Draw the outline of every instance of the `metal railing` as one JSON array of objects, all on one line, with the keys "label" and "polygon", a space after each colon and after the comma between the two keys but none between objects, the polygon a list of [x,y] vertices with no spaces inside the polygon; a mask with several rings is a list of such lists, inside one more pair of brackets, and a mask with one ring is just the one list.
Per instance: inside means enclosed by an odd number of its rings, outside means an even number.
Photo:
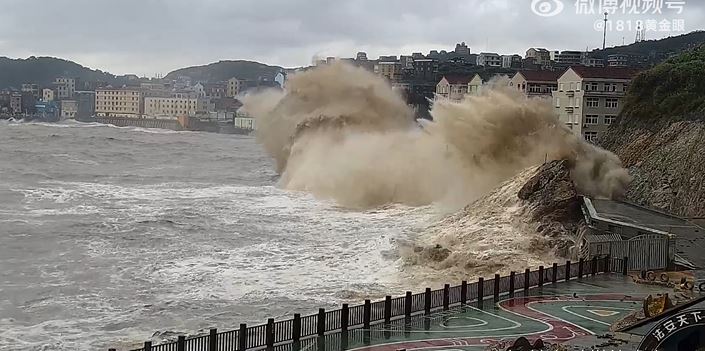
[{"label": "metal railing", "polygon": [[501,295],[514,296],[515,292],[523,291],[527,295],[530,288],[567,281],[576,278],[603,273],[617,273],[627,274],[628,258],[619,259],[607,257],[600,258],[596,257],[587,261],[581,260],[577,263],[568,261],[563,265],[553,264],[550,268],[541,266],[536,270],[527,269],[522,273],[511,272],[508,276],[501,277],[497,274],[490,279],[479,278],[477,282],[469,283],[463,280],[460,285],[452,286],[446,283],[442,289],[434,290],[426,288],[425,292],[414,294],[408,292],[403,296],[398,297],[386,296],[385,300],[374,302],[365,299],[364,304],[352,306],[343,303],[342,308],[330,311],[320,308],[318,313],[305,316],[295,313],[292,319],[277,321],[269,318],[266,324],[251,326],[240,324],[240,329],[221,332],[211,328],[208,335],[189,337],[179,336],[177,341],[155,345],[148,341],[140,348],[130,351],[240,351],[260,349],[295,350],[319,337],[330,336],[335,333],[343,332],[347,336],[347,331],[355,329],[370,329],[372,325],[382,324],[390,326],[400,323],[409,324],[412,316],[427,315],[440,310],[445,310],[472,302],[482,303],[484,299],[492,297],[497,301]]}]

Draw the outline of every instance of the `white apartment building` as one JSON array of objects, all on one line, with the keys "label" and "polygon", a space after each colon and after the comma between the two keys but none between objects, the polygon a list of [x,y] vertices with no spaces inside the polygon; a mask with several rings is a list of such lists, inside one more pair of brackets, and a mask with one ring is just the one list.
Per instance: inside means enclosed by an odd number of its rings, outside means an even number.
[{"label": "white apartment building", "polygon": [[599,137],[615,120],[623,106],[623,99],[632,78],[638,71],[626,68],[574,66],[567,69],[558,79],[558,89],[552,93],[553,103],[561,121],[577,135],[582,136],[586,141],[595,142]]},{"label": "white apartment building", "polygon": [[140,117],[144,114],[143,95],[142,89],[137,88],[102,88],[96,90],[95,105],[95,112],[97,116],[102,117],[112,116],[123,117]]},{"label": "white apartment building", "polygon": [[454,101],[458,101],[462,100],[464,96],[468,93],[469,86],[468,84],[474,76],[460,76],[446,75],[437,83],[436,88],[436,97],[446,98]]},{"label": "white apartment building", "polygon": [[502,58],[498,53],[491,53],[483,52],[477,55],[477,66],[494,67],[501,67],[503,62]]}]

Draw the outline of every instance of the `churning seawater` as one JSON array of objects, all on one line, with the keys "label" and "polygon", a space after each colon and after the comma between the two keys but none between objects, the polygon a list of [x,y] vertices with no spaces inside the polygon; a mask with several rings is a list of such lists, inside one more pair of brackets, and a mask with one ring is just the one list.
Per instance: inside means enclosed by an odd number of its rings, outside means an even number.
[{"label": "churning seawater", "polygon": [[365,212],[350,211],[306,194],[276,188],[277,176],[270,162],[252,137],[189,132],[178,132],[75,123],[49,124],[0,121],[0,350],[90,350],[136,346],[148,339],[159,341],[179,333],[198,334],[207,328],[234,329],[241,323],[263,323],[268,317],[287,318],[295,312],[306,313],[367,297],[377,297],[411,287],[409,281],[401,278],[395,241],[422,228],[435,214],[428,208],[413,209],[394,206]]}]

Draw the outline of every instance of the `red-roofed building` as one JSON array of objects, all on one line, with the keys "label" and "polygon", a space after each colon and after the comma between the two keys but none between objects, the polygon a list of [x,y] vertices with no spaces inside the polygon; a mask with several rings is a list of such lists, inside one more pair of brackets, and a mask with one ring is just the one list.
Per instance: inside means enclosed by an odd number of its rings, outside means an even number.
[{"label": "red-roofed building", "polygon": [[473,76],[460,76],[448,75],[443,77],[437,84],[436,89],[436,95],[440,97],[446,98],[451,100],[458,101],[462,100],[464,96],[468,93],[468,83],[472,80]]},{"label": "red-roofed building", "polygon": [[622,107],[624,97],[632,78],[637,74],[638,70],[627,68],[574,66],[567,69],[558,79],[558,89],[552,93],[554,107],[561,121],[576,134],[591,142],[596,141],[603,132],[614,122]]},{"label": "red-roofed building", "polygon": [[516,73],[509,82],[509,86],[518,90],[529,96],[541,96],[550,97],[552,96],[552,92],[556,90],[558,85],[557,81],[562,72],[554,71],[530,70],[523,70]]}]

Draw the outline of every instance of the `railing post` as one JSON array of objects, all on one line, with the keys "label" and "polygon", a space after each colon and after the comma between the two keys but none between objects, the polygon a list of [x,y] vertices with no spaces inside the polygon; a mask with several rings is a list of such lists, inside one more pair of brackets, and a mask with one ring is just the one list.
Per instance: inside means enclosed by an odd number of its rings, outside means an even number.
[{"label": "railing post", "polygon": [[578,272],[578,279],[581,279],[583,275],[583,272],[584,262],[583,258],[581,258],[579,259]]},{"label": "railing post", "polygon": [[592,276],[595,276],[597,272],[598,268],[598,263],[597,256],[594,256],[592,260]]},{"label": "railing post", "polygon": [[539,266],[539,277],[538,286],[541,287],[543,286],[544,280],[544,266],[540,265],[542,266]]},{"label": "railing post", "polygon": [[391,320],[391,296],[387,296],[385,297],[384,308],[384,322],[385,324],[389,324]]},{"label": "railing post", "polygon": [[432,295],[431,288],[429,288],[427,287],[425,291],[424,302],[424,311],[425,315],[429,315],[431,310],[431,299]]},{"label": "railing post", "polygon": [[346,331],[348,330],[349,322],[349,305],[345,302],[342,306],[340,317],[341,321],[340,320],[341,329],[342,331]]},{"label": "railing post", "polygon": [[448,310],[449,308],[449,291],[450,285],[448,284],[444,284],[443,295],[443,310]]},{"label": "railing post", "polygon": [[514,297],[515,281],[515,275],[516,275],[514,271],[511,271],[510,273],[509,292],[510,297]]},{"label": "railing post", "polygon": [[180,335],[177,339],[177,351],[185,351],[185,342],[186,338],[184,335]]},{"label": "railing post", "polygon": [[557,283],[557,270],[558,266],[557,263],[553,263],[552,268],[552,283],[555,284]]},{"label": "railing post", "polygon": [[623,261],[622,274],[626,276],[627,274],[628,276],[628,265],[629,257],[625,256],[623,259]]},{"label": "railing post", "polygon": [[365,330],[370,328],[371,312],[371,301],[367,298],[364,303],[363,310],[363,320]]},{"label": "railing post", "polygon": [[411,317],[412,309],[412,295],[411,291],[407,291],[405,295],[405,300],[404,298],[405,305],[405,309],[404,314],[405,312],[405,317],[408,321]]},{"label": "railing post", "polygon": [[217,351],[217,329],[212,327],[209,331],[209,351]]},{"label": "railing post", "polygon": [[482,277],[478,278],[477,291],[477,298],[478,304],[482,304],[483,303],[484,295],[484,279],[485,278]]},{"label": "railing post", "polygon": [[566,282],[570,280],[571,272],[571,262],[569,259],[567,262],[566,260],[565,271],[565,280]]},{"label": "railing post", "polygon": [[318,316],[317,321],[317,335],[320,336],[324,336],[325,334],[326,316],[325,309],[323,308],[319,308]]},{"label": "railing post", "polygon": [[499,274],[495,274],[494,279],[494,288],[493,295],[495,303],[499,300],[499,296],[500,290],[499,292],[500,286],[500,276]]},{"label": "railing post", "polygon": [[239,333],[238,335],[239,339],[239,346],[238,350],[243,351],[247,350],[247,325],[243,323],[244,324],[240,324]]},{"label": "railing post", "polygon": [[463,280],[461,283],[461,305],[465,305],[467,302],[467,281]]},{"label": "railing post", "polygon": [[524,296],[527,296],[530,286],[531,282],[530,281],[530,270],[528,267],[526,270],[525,268],[524,281]]},{"label": "railing post", "polygon": [[294,316],[292,324],[292,338],[294,342],[299,342],[301,335],[301,315],[297,312]]},{"label": "railing post", "polygon": [[144,342],[143,351],[151,351],[152,347],[152,342],[150,341],[146,341]]},{"label": "railing post", "polygon": [[[266,346],[268,350],[272,350],[274,345],[274,320],[273,318],[269,318],[265,327],[265,340]],[[211,350],[214,351],[216,350]]]}]

